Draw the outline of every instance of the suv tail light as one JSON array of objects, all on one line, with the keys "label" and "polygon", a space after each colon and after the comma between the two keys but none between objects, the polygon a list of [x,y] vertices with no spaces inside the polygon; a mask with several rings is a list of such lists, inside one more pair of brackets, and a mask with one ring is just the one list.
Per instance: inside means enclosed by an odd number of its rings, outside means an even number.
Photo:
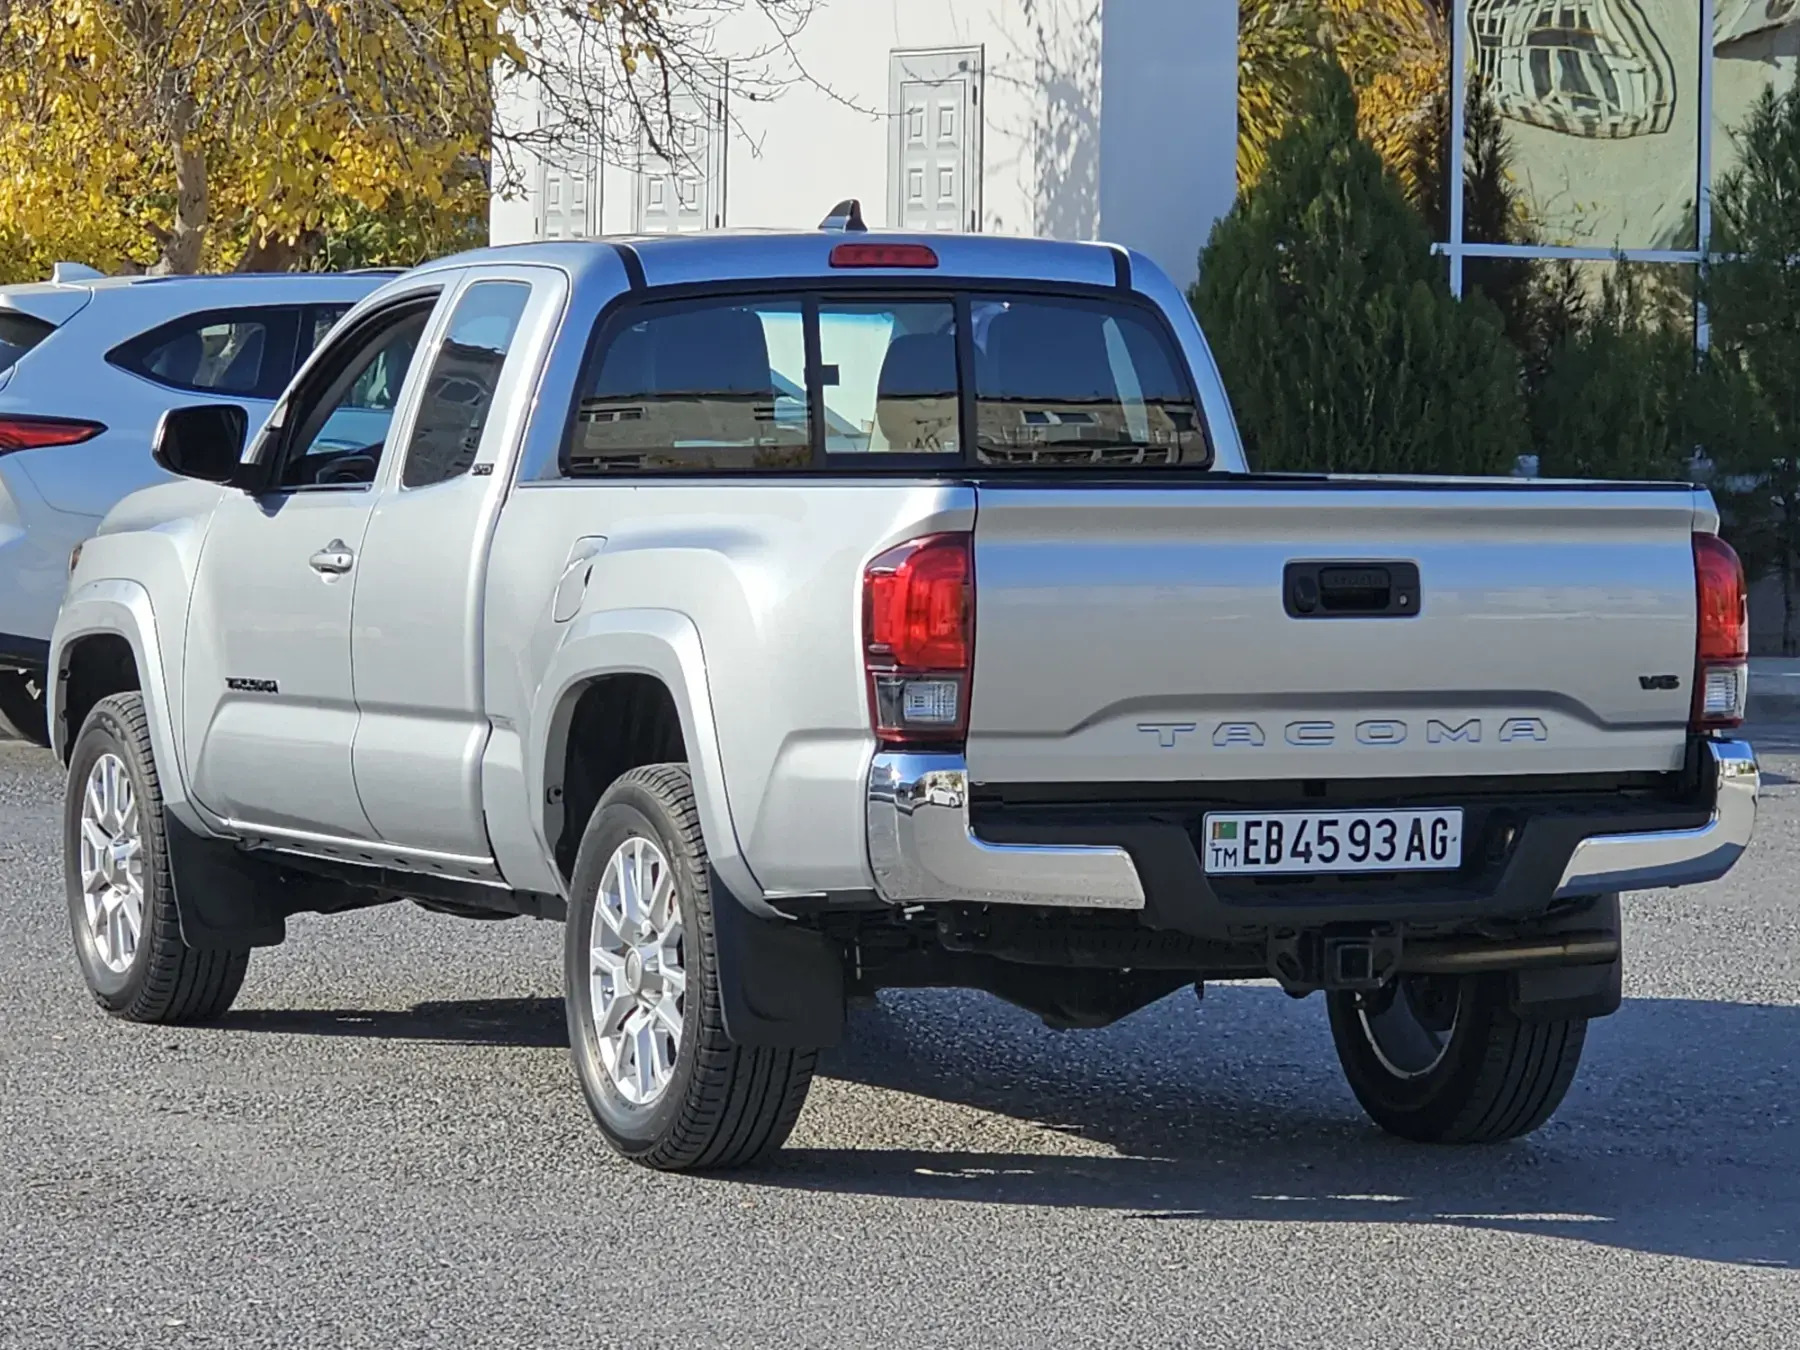
[{"label": "suv tail light", "polygon": [[864,576],[864,657],[869,686],[871,721],[878,740],[887,747],[958,742],[966,737],[973,656],[974,573],[971,535],[960,533],[925,536],[884,552],[866,566]]},{"label": "suv tail light", "polygon": [[1693,534],[1697,603],[1696,670],[1691,726],[1696,731],[1736,727],[1743,721],[1747,702],[1748,645],[1747,591],[1743,567],[1734,549],[1716,534]]},{"label": "suv tail light", "polygon": [[81,420],[21,415],[0,415],[0,453],[76,444],[92,438],[107,430],[103,424]]}]

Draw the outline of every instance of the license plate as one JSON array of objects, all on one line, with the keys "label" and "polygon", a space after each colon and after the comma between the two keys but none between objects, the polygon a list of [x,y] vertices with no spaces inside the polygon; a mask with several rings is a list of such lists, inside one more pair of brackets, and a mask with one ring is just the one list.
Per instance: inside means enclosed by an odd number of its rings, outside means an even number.
[{"label": "license plate", "polygon": [[1208,874],[1284,874],[1454,870],[1461,865],[1463,813],[1461,809],[1428,810],[1344,810],[1332,812],[1208,812],[1202,825],[1204,869]]}]

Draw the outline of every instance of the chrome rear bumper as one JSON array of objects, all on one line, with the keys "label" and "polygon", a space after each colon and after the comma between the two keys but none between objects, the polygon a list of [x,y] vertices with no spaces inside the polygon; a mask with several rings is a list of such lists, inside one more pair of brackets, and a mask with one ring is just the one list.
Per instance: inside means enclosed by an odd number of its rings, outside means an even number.
[{"label": "chrome rear bumper", "polygon": [[1756,817],[1761,773],[1752,747],[1744,741],[1711,741],[1704,743],[1711,760],[1714,789],[1712,819],[1697,828],[1590,837],[1576,846],[1556,893],[1558,897],[1692,885],[1718,879],[1728,872],[1751,841]]},{"label": "chrome rear bumper", "polygon": [[[998,844],[978,839],[971,824],[968,768],[961,755],[881,752],[872,760],[867,797],[868,854],[878,894],[891,903],[954,902],[1136,910],[1145,908],[1145,887],[1131,856],[1122,847],[1094,845]],[[1554,894],[1559,897],[1691,885],[1717,879],[1730,870],[1749,843],[1755,823],[1760,776],[1753,748],[1741,741],[1707,741],[1713,781],[1713,812],[1708,823],[1694,828],[1590,837],[1577,844]]]},{"label": "chrome rear bumper", "polygon": [[1136,910],[1144,908],[1144,891],[1134,863],[1125,850],[1117,847],[991,844],[976,838],[970,822],[968,767],[960,754],[877,753],[870,771],[867,809],[869,856],[879,894],[892,903],[948,901]]}]

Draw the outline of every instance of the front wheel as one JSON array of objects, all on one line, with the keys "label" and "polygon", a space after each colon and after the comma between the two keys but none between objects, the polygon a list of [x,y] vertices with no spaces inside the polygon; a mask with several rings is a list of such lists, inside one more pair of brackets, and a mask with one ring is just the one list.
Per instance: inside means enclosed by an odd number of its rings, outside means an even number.
[{"label": "front wheel", "polygon": [[249,950],[197,950],[186,946],[181,936],[159,779],[141,694],[131,692],[103,698],[90,713],[73,746],[65,795],[65,869],[67,900],[78,963],[93,998],[108,1012],[129,1022],[190,1023],[216,1019],[230,1007],[245,979]]},{"label": "front wheel", "polygon": [[1388,1132],[1419,1142],[1482,1143],[1521,1137],[1542,1125],[1559,1106],[1576,1072],[1585,1038],[1586,1020],[1523,1021],[1510,1010],[1506,974],[1459,976],[1402,976],[1373,993],[1332,992],[1326,996],[1335,1047],[1352,1090],[1369,1117]]},{"label": "front wheel", "polygon": [[588,1103],[605,1137],[623,1155],[661,1170],[725,1169],[750,1163],[781,1147],[798,1117],[813,1075],[817,1052],[739,1047],[728,1038],[723,1019],[713,915],[715,904],[737,904],[730,896],[715,898],[687,767],[667,764],[631,770],[609,787],[585,829],[573,871],[565,938],[565,998],[574,1066]]}]

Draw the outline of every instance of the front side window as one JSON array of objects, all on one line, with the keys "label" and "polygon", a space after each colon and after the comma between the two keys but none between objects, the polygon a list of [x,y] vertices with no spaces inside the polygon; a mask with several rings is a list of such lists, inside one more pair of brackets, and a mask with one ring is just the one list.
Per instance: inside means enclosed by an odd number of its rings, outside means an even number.
[{"label": "front side window", "polygon": [[994,466],[1072,467],[1203,464],[1211,457],[1195,395],[1163,333],[1138,311],[1082,297],[975,297],[970,308],[975,345],[976,460]]},{"label": "front side window", "polygon": [[294,306],[199,313],[164,325],[116,349],[108,359],[127,370],[171,388],[246,398],[276,398],[291,372],[299,310]]},{"label": "front side window", "polygon": [[473,464],[513,338],[530,295],[530,285],[519,282],[482,282],[472,285],[459,300],[423,388],[401,476],[405,487],[421,487],[465,474]]},{"label": "front side window", "polygon": [[614,331],[585,378],[565,456],[565,471],[574,476],[626,472],[694,472],[805,467],[811,459],[803,307],[797,300],[745,300],[684,302],[655,307]]},{"label": "front side window", "polygon": [[399,397],[432,310],[430,302],[406,305],[359,340],[353,336],[339,361],[326,356],[320,376],[326,381],[318,397],[303,402],[279,483],[283,489],[370,484],[374,481]]}]

